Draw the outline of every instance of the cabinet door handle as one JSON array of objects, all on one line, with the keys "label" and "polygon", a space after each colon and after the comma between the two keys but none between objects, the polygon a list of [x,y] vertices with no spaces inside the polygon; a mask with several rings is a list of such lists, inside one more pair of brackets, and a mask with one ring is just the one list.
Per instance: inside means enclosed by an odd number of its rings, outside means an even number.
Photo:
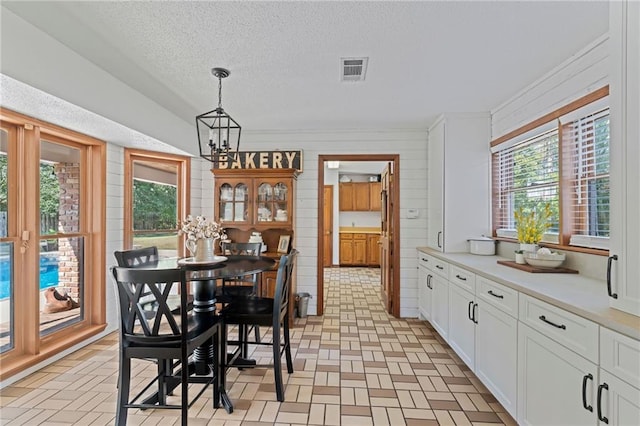
[{"label": "cabinet door handle", "polygon": [[607,417],[602,416],[602,393],[603,389],[604,389],[608,390],[609,388],[607,383],[605,382],[598,386],[597,401],[597,415],[599,420],[606,424],[610,423],[609,422]]},{"label": "cabinet door handle", "polygon": [[612,262],[614,260],[618,261],[618,257],[617,255],[613,255],[608,257],[607,270],[607,287],[608,295],[613,298],[616,299],[618,298],[618,294],[612,292],[611,274]]},{"label": "cabinet door handle", "polygon": [[460,280],[465,281],[468,279],[464,277],[463,277],[458,274],[457,273],[456,278],[458,278]]},{"label": "cabinet door handle", "polygon": [[545,316],[544,315],[540,315],[542,316],[539,316],[539,319],[546,323],[560,329],[566,330],[566,326],[563,324],[561,324],[559,325],[551,321],[547,320]]},{"label": "cabinet door handle", "polygon": [[437,244],[438,248],[442,248],[441,241],[442,231],[439,231],[437,235]]},{"label": "cabinet door handle", "polygon": [[445,269],[440,265],[436,265],[436,268],[440,270],[441,270]]},{"label": "cabinet door handle", "polygon": [[593,381],[593,375],[589,373],[583,377],[582,390],[582,399],[583,407],[587,410],[593,413],[593,409],[592,405],[588,405],[587,402],[586,389],[587,391],[587,383],[588,379]]},{"label": "cabinet door handle", "polygon": [[468,305],[468,316],[469,320],[474,321],[473,317],[472,316],[472,311],[474,302],[472,301],[470,301]]},{"label": "cabinet door handle", "polygon": [[476,309],[478,306],[478,304],[476,302],[473,306],[472,313],[472,321],[476,324],[478,324],[478,322],[476,314]]},{"label": "cabinet door handle", "polygon": [[432,276],[433,275],[428,274],[427,277],[427,286],[429,289],[433,289],[431,282]]},{"label": "cabinet door handle", "polygon": [[505,298],[503,297],[505,296],[496,294],[491,290],[489,290],[488,293],[490,295],[497,298],[501,299]]}]

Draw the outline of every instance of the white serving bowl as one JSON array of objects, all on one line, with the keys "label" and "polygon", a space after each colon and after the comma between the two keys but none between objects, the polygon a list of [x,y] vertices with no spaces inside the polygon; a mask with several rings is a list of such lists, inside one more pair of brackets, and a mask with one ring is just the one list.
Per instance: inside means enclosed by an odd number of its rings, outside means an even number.
[{"label": "white serving bowl", "polygon": [[566,255],[563,253],[539,254],[530,252],[524,252],[524,259],[526,263],[532,266],[547,268],[556,268],[560,266],[566,260]]}]

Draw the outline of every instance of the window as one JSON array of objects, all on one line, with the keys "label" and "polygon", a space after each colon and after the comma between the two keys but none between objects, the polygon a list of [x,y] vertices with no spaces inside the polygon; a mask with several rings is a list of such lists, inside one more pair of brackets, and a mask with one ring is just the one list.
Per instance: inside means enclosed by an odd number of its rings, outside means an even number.
[{"label": "window", "polygon": [[125,229],[125,247],[134,248],[156,246],[162,256],[177,256],[183,253],[181,238],[177,235],[180,222],[186,215],[189,209],[190,158],[181,156],[154,152],[125,149],[125,215],[124,219]]},{"label": "window", "polygon": [[544,235],[542,242],[567,246],[578,246],[593,249],[608,249],[609,225],[609,110],[607,106],[608,86],[540,119],[492,143],[493,199],[493,225],[495,237],[516,238],[514,212],[520,208],[530,212],[549,204],[552,212],[550,227]]},{"label": "window", "polygon": [[565,173],[565,180],[568,191],[567,202],[570,214],[566,223],[567,233],[570,237],[570,245],[600,248],[608,248],[609,224],[609,110],[605,109],[585,117],[580,118],[563,126],[563,157],[568,158],[569,169]]},{"label": "window", "polygon": [[558,134],[557,130],[552,130],[525,140],[509,148],[499,151],[493,155],[494,181],[494,189],[498,195],[493,205],[497,207],[494,221],[497,226],[498,236],[515,237],[515,227],[514,212],[522,207],[525,211],[533,210],[549,202],[552,210],[552,226],[544,238],[545,241],[557,242],[559,218],[559,175]]}]

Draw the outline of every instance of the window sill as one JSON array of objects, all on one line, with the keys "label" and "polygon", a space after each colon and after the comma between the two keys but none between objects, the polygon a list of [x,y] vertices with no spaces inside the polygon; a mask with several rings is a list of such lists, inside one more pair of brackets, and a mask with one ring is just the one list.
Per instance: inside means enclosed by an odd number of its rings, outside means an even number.
[{"label": "window sill", "polygon": [[[609,256],[609,250],[603,249],[588,248],[584,247],[572,246],[543,242],[537,243],[541,247],[545,247],[556,250],[560,250],[568,252],[576,252],[596,255],[601,256]],[[498,241],[502,241],[511,243],[518,244],[517,239],[508,238],[504,237],[493,237],[494,240]]]}]

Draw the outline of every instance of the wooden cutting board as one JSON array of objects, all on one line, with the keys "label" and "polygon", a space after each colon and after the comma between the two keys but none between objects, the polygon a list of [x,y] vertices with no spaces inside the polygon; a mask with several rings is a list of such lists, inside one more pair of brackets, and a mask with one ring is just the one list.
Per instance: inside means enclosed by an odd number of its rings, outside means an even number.
[{"label": "wooden cutting board", "polygon": [[578,274],[579,271],[567,268],[560,267],[554,268],[546,268],[538,267],[527,264],[519,264],[514,261],[510,261],[498,260],[497,263],[503,265],[507,266],[528,272],[533,273],[563,273]]}]

